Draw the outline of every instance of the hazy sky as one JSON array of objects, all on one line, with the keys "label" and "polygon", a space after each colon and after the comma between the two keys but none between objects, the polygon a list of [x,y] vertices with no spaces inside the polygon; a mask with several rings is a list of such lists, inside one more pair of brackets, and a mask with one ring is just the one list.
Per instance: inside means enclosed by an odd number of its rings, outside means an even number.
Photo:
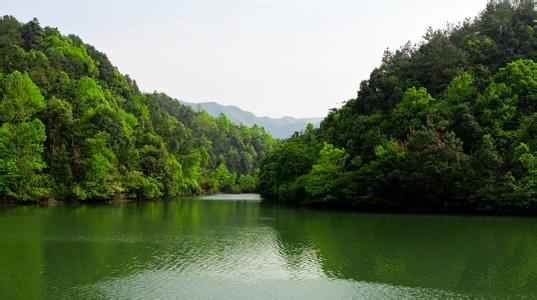
[{"label": "hazy sky", "polygon": [[73,33],[107,54],[114,65],[118,66],[121,72],[130,74],[144,91],[162,91],[178,99],[195,102],[214,101],[229,105],[235,105],[260,115],[278,117],[286,115],[298,117],[324,116],[329,108],[340,106],[341,102],[354,97],[361,80],[366,79],[373,68],[378,65],[385,48],[396,49],[407,41],[419,42],[428,27],[443,28],[447,22],[458,22],[477,15],[486,6],[486,0],[389,0],[385,1],[373,0],[156,0],[106,0],[79,1],[75,0],[2,0],[2,15],[11,14],[23,22],[37,16],[43,26],[58,27],[63,34]]}]

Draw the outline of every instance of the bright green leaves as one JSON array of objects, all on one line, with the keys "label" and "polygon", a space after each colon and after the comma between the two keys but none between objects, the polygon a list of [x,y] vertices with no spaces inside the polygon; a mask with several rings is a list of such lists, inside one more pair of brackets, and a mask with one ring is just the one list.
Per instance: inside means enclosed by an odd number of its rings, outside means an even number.
[{"label": "bright green leaves", "polygon": [[325,201],[330,199],[330,195],[336,194],[335,188],[337,187],[338,178],[339,178],[344,174],[345,168],[345,164],[348,158],[348,156],[345,150],[336,148],[333,145],[325,143],[323,148],[319,151],[319,158],[316,163],[312,167],[311,171],[306,175],[304,180],[305,184],[305,189],[308,194],[315,199],[319,199]]},{"label": "bright green leaves", "polygon": [[224,164],[220,164],[216,170],[215,169],[214,177],[217,181],[219,185],[221,190],[227,192],[232,192],[235,190],[236,174],[229,171],[225,165]]},{"label": "bright green leaves", "polygon": [[105,100],[102,87],[93,79],[88,77],[84,77],[77,81],[76,88],[76,93],[77,99],[81,104],[83,106],[94,106],[105,103]]},{"label": "bright green leaves", "polygon": [[32,81],[28,75],[16,71],[6,76],[3,80],[3,88],[4,94],[0,103],[0,121],[5,122],[21,123],[29,121],[36,113],[44,109],[46,106],[44,98],[41,94],[39,89]]},{"label": "bright green leaves", "polygon": [[512,90],[516,94],[522,99],[537,101],[537,63],[529,59],[521,59],[508,64],[505,68],[500,69],[495,78],[495,82],[502,82],[508,85]]},{"label": "bright green leaves", "polygon": [[300,137],[294,137],[278,145],[266,155],[261,165],[260,182],[260,189],[263,196],[269,198],[276,199],[282,201],[299,201],[304,200],[299,198],[298,194],[302,194],[303,187],[303,183],[296,184],[296,179],[308,173],[317,159],[319,153],[319,149],[308,144]]},{"label": "bright green leaves", "polygon": [[525,143],[521,143],[514,149],[513,154],[513,158],[515,162],[520,162],[525,167],[531,170],[531,169],[535,169],[536,165],[534,159],[533,154],[531,154],[530,149]]},{"label": "bright green leaves", "polygon": [[[532,28],[535,14],[532,4],[514,7],[507,5],[490,6],[477,19],[443,30],[429,31],[422,43],[406,45],[394,52],[386,52],[381,65],[372,72],[368,80],[361,82],[357,97],[346,102],[341,108],[332,110],[317,131],[304,133],[282,143],[266,155],[260,171],[260,185],[265,197],[281,201],[316,203],[338,206],[344,205],[377,208],[413,209],[417,208],[509,211],[514,208],[537,208],[537,64],[531,60],[537,58],[537,39]],[[346,153],[347,159],[327,159],[329,153],[341,158]]]},{"label": "bright green leaves", "polygon": [[517,109],[515,104],[516,98],[512,97],[509,89],[504,83],[491,83],[483,93],[479,95],[476,105],[477,111],[481,113],[479,117],[482,124],[489,128],[498,135],[502,131],[505,125],[509,124],[516,114]]},{"label": "bright green leaves", "polygon": [[32,120],[34,121],[17,124],[4,123],[0,128],[0,192],[11,197],[22,200],[38,200],[49,195],[50,190],[48,187],[47,177],[40,173],[46,166],[42,158],[46,138],[44,125],[39,119]]},{"label": "bright green leaves", "polygon": [[519,126],[521,119],[530,114],[537,111],[537,64],[530,60],[518,60],[509,64],[498,72],[485,91],[478,97],[476,105],[481,114],[481,120],[485,125],[490,127],[496,135],[503,134],[503,132],[513,130]]},{"label": "bright green leaves", "polygon": [[84,161],[85,170],[84,178],[81,183],[77,184],[73,189],[73,193],[81,200],[109,199],[122,191],[121,187],[118,180],[118,175],[116,167],[116,161],[115,154],[107,146],[109,135],[101,132],[92,138],[87,138],[85,142],[85,147],[88,151],[86,159]]},{"label": "bright green leaves", "polygon": [[405,92],[402,101],[397,104],[392,113],[392,119],[394,130],[394,135],[400,138],[404,137],[412,129],[419,129],[427,124],[427,118],[430,118],[433,111],[433,107],[435,100],[427,91],[425,88],[411,88]]},{"label": "bright green leaves", "polygon": [[[186,186],[186,191],[197,193],[201,191],[200,182],[203,176],[203,172],[202,161],[203,157],[202,153],[198,150],[194,150],[189,154],[181,157],[182,164],[183,168],[184,178]],[[205,155],[209,155],[205,152],[204,153]]]},{"label": "bright green leaves", "polygon": [[525,208],[531,204],[537,196],[537,154],[531,150],[529,146],[524,143],[520,143],[514,150],[512,156],[513,171],[512,174],[515,181],[512,183],[513,193],[508,197],[512,205]]},{"label": "bright green leaves", "polygon": [[374,150],[375,154],[375,155],[378,159],[382,159],[389,156],[399,156],[403,157],[406,153],[406,148],[400,143],[393,139],[383,144],[377,145]]},{"label": "bright green leaves", "polygon": [[[491,78],[477,80],[469,73],[463,73],[453,79],[436,100],[423,88],[409,88],[393,108],[374,112],[358,113],[354,110],[360,109],[357,100],[330,115],[321,128],[321,134],[308,132],[285,142],[266,155],[260,174],[260,185],[265,197],[299,203],[321,203],[331,205],[365,205],[369,207],[470,208],[537,207],[537,155],[531,150],[537,146],[537,104],[535,62],[528,60],[513,61]],[[305,154],[321,144],[322,148],[311,163]],[[327,139],[345,148],[339,148],[328,143],[320,144]],[[363,106],[372,104],[364,101]]]},{"label": "bright green leaves", "polygon": [[137,171],[129,171],[123,176],[122,180],[125,187],[127,191],[126,196],[130,198],[147,199],[154,199],[160,197],[164,195],[163,191],[164,187],[162,183],[156,179],[152,177],[144,176],[141,172]]},{"label": "bright green leaves", "polygon": [[443,94],[443,99],[453,105],[456,105],[465,102],[470,102],[475,101],[478,91],[474,84],[474,80],[472,75],[468,73],[464,73],[458,76],[453,79]]},{"label": "bright green leaves", "polygon": [[240,189],[241,192],[246,193],[256,192],[258,188],[259,182],[259,181],[257,176],[247,175],[241,175],[238,181]]},{"label": "bright green leaves", "polygon": [[[220,175],[222,190],[238,192],[241,186],[251,191],[257,188],[256,171],[265,153],[272,145],[273,141],[263,128],[242,126],[232,123],[224,116],[215,119],[205,112],[199,113],[163,94],[142,95],[133,79],[120,73],[110,62],[106,56],[74,35],[64,36],[55,28],[41,28],[36,19],[24,25],[11,17],[2,17],[0,21],[0,125],[0,196],[23,200],[39,200],[48,196],[60,199],[87,200],[104,200],[122,198],[152,199],[159,197],[219,191],[220,185],[214,174]],[[221,169],[216,169],[223,163],[234,180]],[[235,180],[240,175],[243,179],[239,186]],[[49,177],[54,183],[46,183]]]},{"label": "bright green leaves", "polygon": [[167,195],[172,196],[178,196],[183,194],[187,188],[187,184],[184,179],[181,165],[172,153],[168,158],[167,163],[166,174],[164,180],[167,190]]},{"label": "bright green leaves", "polygon": [[495,82],[499,82],[504,84],[509,88],[513,98],[517,100],[516,104],[521,114],[525,114],[537,112],[537,63],[528,59],[514,61],[500,70],[495,77]]},{"label": "bright green leaves", "polygon": [[2,90],[4,94],[0,103],[0,119],[3,123],[0,128],[0,193],[21,200],[38,200],[48,195],[50,191],[47,187],[47,177],[40,173],[46,166],[42,156],[44,149],[44,143],[46,139],[45,126],[39,119],[33,119],[35,114],[44,109],[46,105],[40,92],[28,75],[16,71],[6,76],[3,80]]},{"label": "bright green leaves", "polygon": [[54,68],[64,71],[74,78],[80,78],[84,76],[93,75],[97,72],[97,69],[95,63],[88,53],[84,45],[76,45],[72,37],[64,37],[57,35],[52,35],[46,38],[45,38],[41,46],[42,48],[46,49],[45,52],[51,63]]},{"label": "bright green leaves", "polygon": [[105,95],[102,88],[94,79],[88,77],[84,77],[77,81],[75,90],[76,96],[76,103],[75,108],[80,117],[88,119],[93,117],[99,109],[103,110],[104,109],[110,110],[112,109],[109,102],[106,100]]},{"label": "bright green leaves", "polygon": [[[148,183],[152,183],[153,187],[150,194],[145,194],[144,197],[152,198],[155,194],[159,194],[171,196],[177,196],[182,194],[188,189],[188,183],[185,179],[181,165],[174,155],[169,153],[164,144],[160,144],[159,148],[153,145],[144,145],[140,150],[140,168],[146,178],[153,178]],[[154,184],[153,179],[161,183],[162,184]]]}]

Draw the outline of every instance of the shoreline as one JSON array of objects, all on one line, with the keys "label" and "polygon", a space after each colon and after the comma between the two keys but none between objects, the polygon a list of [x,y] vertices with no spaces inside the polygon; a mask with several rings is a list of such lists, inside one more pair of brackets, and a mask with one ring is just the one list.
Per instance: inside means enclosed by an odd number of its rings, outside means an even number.
[{"label": "shoreline", "polygon": [[[262,205],[280,205],[300,209],[320,211],[350,212],[368,214],[402,214],[425,215],[440,215],[477,216],[494,216],[517,217],[537,217],[537,208],[521,209],[478,209],[444,208],[394,207],[385,206],[387,207],[361,205],[354,205],[332,204],[321,203],[311,204],[302,204],[279,202],[261,197],[261,201]],[[0,206],[32,206],[55,207],[61,204],[64,205],[123,205],[133,203],[168,201],[172,198],[138,199],[130,198],[112,199],[103,201],[95,200],[88,200],[84,201],[76,200],[65,200],[47,199],[39,201],[20,201],[3,196],[0,200]],[[178,196],[172,199],[182,199],[194,197],[212,196],[220,194],[225,195],[256,194],[259,193],[204,193]]]},{"label": "shoreline", "polygon": [[[0,196],[0,206],[42,206],[53,207],[61,203],[72,205],[121,205],[136,202],[143,202],[166,201],[171,198],[164,197],[143,199],[141,198],[130,198],[126,197],[113,199],[101,200],[62,200],[58,200],[54,198],[49,198],[37,201],[23,200],[18,200],[14,198],[5,196]],[[210,193],[205,192],[196,194],[188,194],[172,197],[178,199],[183,198],[194,197],[209,196],[221,194],[229,195],[250,194],[246,192],[242,193],[229,193],[218,191],[220,192]],[[258,194],[260,193],[254,192],[253,194]]]},{"label": "shoreline", "polygon": [[365,205],[351,205],[316,203],[318,204],[306,204],[284,203],[266,199],[265,198],[264,203],[277,204],[298,208],[309,209],[317,211],[331,211],[352,212],[368,214],[368,213],[381,214],[403,214],[426,215],[444,215],[473,216],[497,216],[514,217],[518,216],[523,217],[537,217],[537,208],[518,209],[512,208],[507,208],[503,210],[499,209],[484,209],[442,208],[401,207],[385,206],[386,207]]}]

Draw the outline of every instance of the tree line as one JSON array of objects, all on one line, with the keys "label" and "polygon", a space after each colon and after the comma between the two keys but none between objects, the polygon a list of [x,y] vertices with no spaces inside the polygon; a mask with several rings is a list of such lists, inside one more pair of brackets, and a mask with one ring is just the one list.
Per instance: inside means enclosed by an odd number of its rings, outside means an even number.
[{"label": "tree line", "polygon": [[143,94],[138,88],[136,82],[113,66],[106,56],[74,35],[63,35],[55,28],[41,27],[37,19],[23,24],[11,16],[4,16],[0,22],[0,198],[7,200],[34,201],[49,199],[98,201],[127,198],[145,199],[201,193],[255,191],[258,185],[258,169],[263,156],[273,145],[272,137],[258,126],[248,127],[232,123],[223,115],[215,119],[204,112],[197,112],[162,93]]},{"label": "tree line", "polygon": [[260,188],[264,197],[275,201],[314,205],[356,207],[379,209],[431,209],[505,211],[537,209],[537,62],[537,37],[533,23],[537,18],[533,2],[516,6],[506,3],[491,4],[476,18],[457,25],[450,25],[444,30],[428,30],[422,42],[414,45],[409,43],[394,52],[386,50],[380,66],[373,70],[368,80],[362,81],[356,98],[346,101],[341,108],[331,110],[318,129],[311,127],[280,144],[266,154],[261,166]]}]

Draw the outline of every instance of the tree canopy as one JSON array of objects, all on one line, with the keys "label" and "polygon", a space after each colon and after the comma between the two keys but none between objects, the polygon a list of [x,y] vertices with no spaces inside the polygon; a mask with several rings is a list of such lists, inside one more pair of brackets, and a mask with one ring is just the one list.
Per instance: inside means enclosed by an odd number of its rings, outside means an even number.
[{"label": "tree canopy", "polygon": [[537,179],[535,175],[537,103],[537,37],[534,26],[537,16],[533,2],[516,6],[506,3],[491,4],[476,18],[443,30],[428,30],[422,42],[416,45],[408,44],[394,52],[386,51],[380,66],[372,71],[370,78],[362,82],[356,98],[348,100],[341,108],[332,110],[323,121],[319,129],[296,136],[278,145],[265,156],[260,173],[260,186],[264,197],[278,201],[308,204],[378,208],[489,210],[503,211],[537,209]]},{"label": "tree canopy", "polygon": [[232,123],[224,116],[215,119],[204,112],[197,112],[163,93],[143,94],[129,76],[121,74],[111,63],[106,56],[74,35],[63,36],[56,28],[42,27],[36,18],[25,24],[8,15],[0,19],[0,198],[35,201],[50,198],[70,200],[91,200],[102,201],[121,198],[153,199],[160,197],[222,191],[239,192],[243,188],[248,191],[257,190],[257,173],[262,159],[273,143],[272,137],[259,127],[248,127]]}]

